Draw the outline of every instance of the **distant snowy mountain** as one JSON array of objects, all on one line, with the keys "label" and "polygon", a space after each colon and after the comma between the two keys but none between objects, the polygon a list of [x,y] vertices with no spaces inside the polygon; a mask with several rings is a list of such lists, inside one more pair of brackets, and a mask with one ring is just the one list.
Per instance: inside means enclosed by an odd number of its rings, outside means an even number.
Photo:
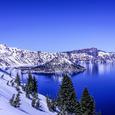
[{"label": "distant snowy mountain", "polygon": [[115,62],[115,53],[107,52],[96,49],[98,48],[93,48],[77,50],[66,52],[54,53],[44,52],[38,51],[34,52],[26,50],[22,50],[17,48],[12,48],[2,44],[0,46],[0,66],[34,66],[46,64],[52,62],[50,63],[61,64],[65,63],[69,65],[70,64],[79,64],[83,62],[90,62],[92,63],[97,62],[102,63]]}]

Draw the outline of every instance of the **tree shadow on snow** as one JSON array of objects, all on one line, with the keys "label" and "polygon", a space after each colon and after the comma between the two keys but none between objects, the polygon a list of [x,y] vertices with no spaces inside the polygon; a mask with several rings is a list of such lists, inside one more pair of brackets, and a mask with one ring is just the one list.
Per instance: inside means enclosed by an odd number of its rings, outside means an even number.
[{"label": "tree shadow on snow", "polygon": [[29,114],[29,113],[22,109],[18,109],[21,111],[27,114]]}]

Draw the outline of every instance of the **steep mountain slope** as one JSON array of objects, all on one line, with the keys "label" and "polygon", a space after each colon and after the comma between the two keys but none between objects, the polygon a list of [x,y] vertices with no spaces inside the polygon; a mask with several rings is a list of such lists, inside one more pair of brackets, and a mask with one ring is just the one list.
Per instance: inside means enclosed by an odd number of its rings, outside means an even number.
[{"label": "steep mountain slope", "polygon": [[10,105],[9,101],[11,98],[13,94],[17,94],[17,92],[15,88],[11,86],[7,85],[7,81],[13,80],[12,79],[13,75],[12,77],[7,74],[0,71],[0,115],[3,115],[1,114],[6,115],[55,115],[55,113],[49,111],[47,107],[46,100],[46,98],[42,95],[39,94],[39,95],[41,110],[37,110],[33,108],[32,108],[31,104],[31,100],[27,99],[24,92],[22,91],[20,92],[22,92],[20,96],[21,98],[21,105],[19,109],[15,108]]},{"label": "steep mountain slope", "polygon": [[[12,48],[2,44],[0,46],[0,66],[30,66],[41,65],[47,63],[54,63],[58,65],[59,63],[61,64],[66,63],[62,60],[67,60],[65,61],[69,64],[74,63],[72,64],[76,63],[80,64],[80,62],[93,62],[91,63],[98,62],[102,63],[111,62],[115,62],[115,53],[106,52],[99,50],[95,48],[84,49],[80,50],[76,50],[68,52],[53,53],[45,52],[37,51],[39,52],[34,52],[26,50],[16,49],[18,48]],[[55,62],[55,60],[57,57],[58,59]]]}]

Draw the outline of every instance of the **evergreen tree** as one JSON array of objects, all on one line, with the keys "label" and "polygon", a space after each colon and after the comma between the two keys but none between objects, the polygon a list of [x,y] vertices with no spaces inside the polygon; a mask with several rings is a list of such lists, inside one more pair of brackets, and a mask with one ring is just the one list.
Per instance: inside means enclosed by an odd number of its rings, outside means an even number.
[{"label": "evergreen tree", "polygon": [[66,74],[63,79],[61,87],[59,93],[57,102],[58,104],[59,109],[62,111],[64,109],[67,113],[72,114],[72,113],[76,114],[74,113],[78,114],[76,113],[77,111],[77,103],[75,91],[71,80]]},{"label": "evergreen tree", "polygon": [[16,86],[16,89],[19,93],[20,91],[20,87],[18,86]]},{"label": "evergreen tree", "polygon": [[17,74],[15,81],[15,84],[16,82],[17,86],[20,86],[21,82],[20,84],[20,77],[18,73]]},{"label": "evergreen tree", "polygon": [[33,98],[38,99],[38,93],[34,92],[33,94]]},{"label": "evergreen tree", "polygon": [[10,98],[10,103],[13,107],[14,104],[15,94],[13,94],[11,100]]},{"label": "evergreen tree", "polygon": [[94,100],[90,95],[86,87],[83,92],[83,94],[81,98],[81,101],[82,113],[88,115],[95,115],[95,104]]},{"label": "evergreen tree", "polygon": [[40,104],[39,99],[36,99],[36,101],[35,108],[38,109],[40,108]]},{"label": "evergreen tree", "polygon": [[37,90],[38,92],[37,88],[38,88],[36,79],[34,79],[36,78],[31,76],[33,75],[29,72],[28,76],[27,83],[24,89],[25,89],[26,93],[26,97],[30,98],[31,95],[32,102],[31,103],[32,107],[37,108],[35,109],[39,109],[40,106]]},{"label": "evergreen tree", "polygon": [[33,92],[35,93],[39,92],[37,90],[38,88],[37,83],[37,79],[36,81],[35,77],[33,77]]},{"label": "evergreen tree", "polygon": [[77,101],[76,108],[76,113],[75,111],[76,115],[82,115],[82,113],[81,104],[78,102]]},{"label": "evergreen tree", "polygon": [[15,97],[15,95],[14,93],[11,99],[10,98],[10,103],[13,107],[18,108],[20,107],[20,94],[18,93]]},{"label": "evergreen tree", "polygon": [[70,114],[66,111],[66,107],[64,105],[62,109],[59,113],[58,111],[58,115],[76,115],[74,114]]},{"label": "evergreen tree", "polygon": [[4,77],[4,73],[1,77],[2,80]]},{"label": "evergreen tree", "polygon": [[50,110],[50,101],[48,97],[46,97],[46,101],[48,109]]},{"label": "evergreen tree", "polygon": [[13,88],[14,84],[13,78],[10,82],[10,83]]},{"label": "evergreen tree", "polygon": [[14,82],[12,82],[11,84],[12,88],[14,86]]},{"label": "evergreen tree", "polygon": [[7,85],[9,86],[9,81],[7,81]]},{"label": "evergreen tree", "polygon": [[26,95],[28,98],[30,94],[31,95],[34,97],[39,95],[37,95],[38,89],[37,82],[34,76],[33,78],[31,73],[29,73],[26,86],[25,91],[26,91]]},{"label": "evergreen tree", "polygon": [[33,98],[32,101],[31,105],[33,105],[31,106],[37,109],[41,108],[40,107],[40,103],[38,98]]},{"label": "evergreen tree", "polygon": [[46,100],[49,111],[56,111],[56,101],[52,100],[47,97],[46,96]]},{"label": "evergreen tree", "polygon": [[34,97],[32,100],[31,106],[32,104],[32,108],[33,106],[35,109],[36,99]]},{"label": "evergreen tree", "polygon": [[16,108],[20,107],[20,100],[21,102],[20,98],[20,94],[18,93],[14,102],[15,102],[15,106]]},{"label": "evergreen tree", "polygon": [[28,90],[26,88],[26,97],[30,99],[30,95]]},{"label": "evergreen tree", "polygon": [[33,85],[33,79],[31,73],[29,72],[27,81],[26,88],[26,94],[28,98],[31,93],[32,95]]}]

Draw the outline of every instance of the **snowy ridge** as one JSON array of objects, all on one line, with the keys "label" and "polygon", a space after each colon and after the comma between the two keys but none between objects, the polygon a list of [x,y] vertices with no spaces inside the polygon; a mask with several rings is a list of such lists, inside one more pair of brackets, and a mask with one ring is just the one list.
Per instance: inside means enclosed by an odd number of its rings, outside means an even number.
[{"label": "snowy ridge", "polygon": [[[84,49],[80,50],[76,50],[68,52],[53,53],[37,51],[35,52],[27,50],[23,50],[16,48],[12,48],[2,44],[0,44],[0,66],[18,66],[32,66],[41,65],[49,62],[55,60],[55,58],[58,58],[57,63],[61,63],[61,64],[65,63],[65,62],[69,64],[74,63],[78,63],[78,65],[81,61],[88,62],[88,61],[93,63],[94,62],[106,63],[107,62],[115,62],[115,53],[112,53],[99,50],[95,48]],[[56,63],[55,61],[54,63]]]}]

